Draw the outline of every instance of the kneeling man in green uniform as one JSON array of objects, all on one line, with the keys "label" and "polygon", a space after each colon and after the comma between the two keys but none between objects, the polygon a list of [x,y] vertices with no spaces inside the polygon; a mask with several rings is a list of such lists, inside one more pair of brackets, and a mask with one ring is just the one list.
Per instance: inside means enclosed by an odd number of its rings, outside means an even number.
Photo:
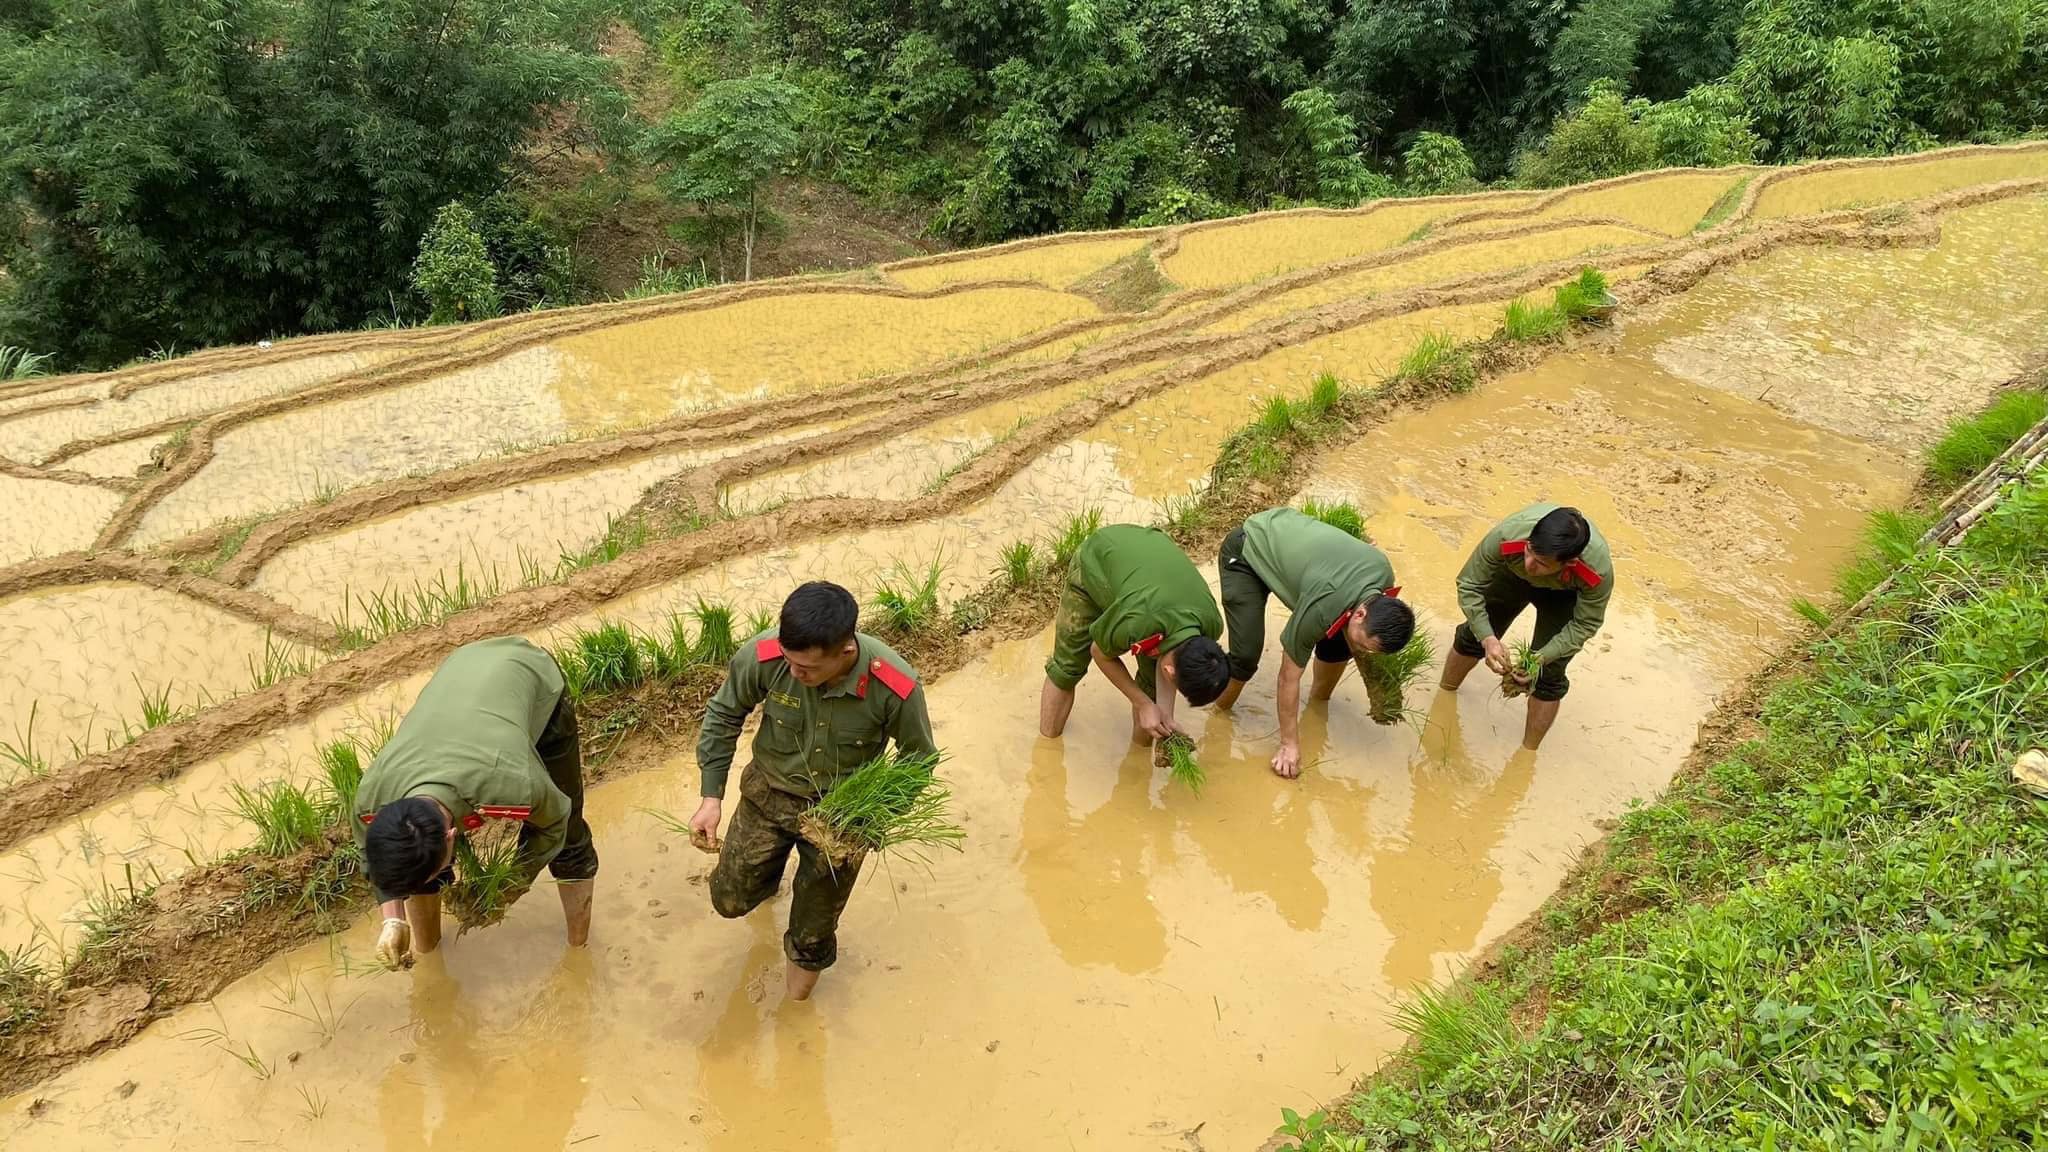
[{"label": "kneeling man in green uniform", "polygon": [[[1132,705],[1135,740],[1163,739],[1177,730],[1173,717],[1175,690],[1197,708],[1217,700],[1228,682],[1229,666],[1219,642],[1223,620],[1203,576],[1172,539],[1159,529],[1124,524],[1101,527],[1077,549],[1058,611],[1054,644],[1041,694],[1040,731],[1045,738],[1060,737],[1072,711],[1075,688],[1093,663]],[[1120,659],[1126,652],[1138,658],[1135,680]]]},{"label": "kneeling man in green uniform", "polygon": [[1231,683],[1216,703],[1225,709],[1233,705],[1259,665],[1265,634],[1265,612],[1269,595],[1276,595],[1293,613],[1281,636],[1282,659],[1275,691],[1281,745],[1272,760],[1272,772],[1284,778],[1296,778],[1300,770],[1298,709],[1303,672],[1313,663],[1312,699],[1327,700],[1332,696],[1346,662],[1368,653],[1396,653],[1408,643],[1414,628],[1413,612],[1399,599],[1392,566],[1385,554],[1371,544],[1292,507],[1282,507],[1255,514],[1222,541],[1218,562],[1228,634]]},{"label": "kneeling man in green uniform", "polygon": [[583,785],[576,717],[552,656],[519,637],[501,637],[465,645],[444,660],[394,734],[363,775],[356,795],[354,831],[384,918],[376,955],[390,969],[435,949],[440,937],[440,890],[451,880],[455,838],[493,819],[519,821],[519,887],[528,886],[545,865],[557,880],[570,945],[587,943],[597,854],[583,812]]},{"label": "kneeling man in green uniform", "polygon": [[[1511,515],[1489,532],[1474,550],[1457,579],[1458,599],[1465,621],[1456,628],[1440,687],[1454,692],[1482,658],[1490,669],[1529,689],[1523,748],[1536,750],[1551,727],[1569,687],[1567,664],[1600,629],[1613,586],[1612,558],[1606,540],[1577,509],[1539,502]],[[1517,668],[1498,637],[1526,607],[1537,609],[1532,648],[1539,667],[1533,676]]]},{"label": "kneeling man in green uniform", "polygon": [[800,833],[799,819],[848,774],[882,753],[892,739],[900,753],[918,757],[936,752],[922,688],[907,662],[884,642],[858,631],[858,604],[846,589],[828,582],[810,582],[793,591],[782,607],[778,628],[746,641],[729,664],[728,678],[707,706],[697,748],[702,800],[689,824],[700,847],[715,843],[729,771],[743,723],[756,706],[763,709],[750,766],[741,774],[740,796],[708,884],[714,909],[725,918],[743,917],[776,892],[793,848],[798,856],[784,946],[789,997],[804,1001],[837,955],[836,927],[860,872],[860,859],[836,867]]}]

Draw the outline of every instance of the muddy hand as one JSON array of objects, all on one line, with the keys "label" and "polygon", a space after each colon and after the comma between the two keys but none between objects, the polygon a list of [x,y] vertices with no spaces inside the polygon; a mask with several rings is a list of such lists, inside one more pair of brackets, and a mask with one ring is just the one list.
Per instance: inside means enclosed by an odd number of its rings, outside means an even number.
[{"label": "muddy hand", "polygon": [[1271,761],[1271,769],[1277,776],[1287,779],[1298,778],[1300,771],[1300,754],[1298,744],[1283,743]]},{"label": "muddy hand", "polygon": [[1164,739],[1170,736],[1177,730],[1174,724],[1157,705],[1149,702],[1138,710],[1138,726],[1155,739]]},{"label": "muddy hand", "polygon": [[1496,674],[1504,676],[1511,674],[1512,661],[1504,646],[1497,637],[1490,636],[1482,641],[1486,666]]},{"label": "muddy hand", "polygon": [[692,845],[704,853],[718,853],[722,847],[722,841],[717,833],[722,809],[722,799],[717,797],[704,797],[689,822]]},{"label": "muddy hand", "polygon": [[410,926],[404,918],[387,918],[383,923],[375,950],[376,959],[388,970],[395,971],[402,967],[409,968],[413,960],[410,948]]}]

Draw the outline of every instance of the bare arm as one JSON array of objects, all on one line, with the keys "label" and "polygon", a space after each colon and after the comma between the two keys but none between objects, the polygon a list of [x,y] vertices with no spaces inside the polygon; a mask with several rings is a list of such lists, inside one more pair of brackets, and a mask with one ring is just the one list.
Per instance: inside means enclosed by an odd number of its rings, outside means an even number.
[{"label": "bare arm", "polygon": [[1273,771],[1284,778],[1294,778],[1300,771],[1299,736],[1299,709],[1304,668],[1289,655],[1283,654],[1276,685],[1276,711],[1279,725],[1280,747],[1272,762]]}]

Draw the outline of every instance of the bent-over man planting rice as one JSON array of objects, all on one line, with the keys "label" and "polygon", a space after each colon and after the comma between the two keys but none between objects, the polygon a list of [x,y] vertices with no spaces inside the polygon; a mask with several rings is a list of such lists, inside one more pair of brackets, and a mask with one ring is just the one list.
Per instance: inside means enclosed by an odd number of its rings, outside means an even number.
[{"label": "bent-over man planting rice", "polygon": [[[905,660],[881,640],[857,631],[859,606],[847,589],[828,582],[810,582],[793,591],[782,607],[778,627],[744,642],[729,664],[727,679],[707,706],[697,748],[703,798],[690,823],[697,846],[720,853],[708,884],[714,909],[725,918],[743,917],[776,892],[792,849],[798,858],[784,943],[787,993],[794,1000],[808,999],[821,973],[837,961],[837,925],[862,867],[863,853],[829,852],[814,842],[816,823],[806,826],[806,815],[842,781],[883,755],[887,744],[927,777],[938,758],[921,685]],[[750,764],[740,778],[741,797],[721,844],[716,838],[730,768],[744,721],[757,706],[763,710]]]},{"label": "bent-over man planting rice", "polygon": [[1261,662],[1268,596],[1277,596],[1292,614],[1280,637],[1282,659],[1275,692],[1280,744],[1271,762],[1272,772],[1286,779],[1300,775],[1299,708],[1304,671],[1313,666],[1311,699],[1330,700],[1347,661],[1372,655],[1397,653],[1407,645],[1414,630],[1414,614],[1397,596],[1392,565],[1382,550],[1350,533],[1288,506],[1257,513],[1222,540],[1217,563],[1228,633],[1231,682],[1217,702],[1219,708],[1231,708]]},{"label": "bent-over man planting rice", "polygon": [[352,825],[384,918],[375,954],[387,968],[398,968],[439,945],[441,892],[453,882],[459,836],[482,830],[490,820],[518,822],[518,840],[503,903],[510,904],[546,866],[557,880],[568,940],[573,947],[587,943],[598,858],[583,810],[583,782],[576,717],[560,671],[551,655],[516,636],[465,644],[444,661],[359,783]]}]

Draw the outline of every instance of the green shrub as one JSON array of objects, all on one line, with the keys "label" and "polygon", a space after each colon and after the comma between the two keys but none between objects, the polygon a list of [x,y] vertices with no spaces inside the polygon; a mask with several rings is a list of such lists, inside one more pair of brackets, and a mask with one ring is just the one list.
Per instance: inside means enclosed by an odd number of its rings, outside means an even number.
[{"label": "green shrub", "polygon": [[2007,393],[1981,414],[1952,422],[1946,434],[1928,453],[1928,466],[1932,479],[1940,486],[1953,487],[1972,477],[1993,461],[2009,446],[2048,415],[2048,394],[2030,390]]},{"label": "green shrub", "polygon": [[1518,342],[1533,342],[1553,339],[1562,334],[1568,324],[1565,315],[1553,305],[1538,305],[1522,299],[1509,302],[1503,318],[1503,329],[1509,339]]},{"label": "green shrub", "polygon": [[1466,191],[1478,187],[1474,163],[1464,144],[1457,137],[1431,132],[1420,132],[1403,155],[1403,192],[1413,195],[1432,195]]},{"label": "green shrub", "polygon": [[495,271],[473,212],[457,201],[444,205],[423,237],[412,271],[413,286],[429,301],[432,323],[446,323],[487,318],[499,314],[500,304]]}]

